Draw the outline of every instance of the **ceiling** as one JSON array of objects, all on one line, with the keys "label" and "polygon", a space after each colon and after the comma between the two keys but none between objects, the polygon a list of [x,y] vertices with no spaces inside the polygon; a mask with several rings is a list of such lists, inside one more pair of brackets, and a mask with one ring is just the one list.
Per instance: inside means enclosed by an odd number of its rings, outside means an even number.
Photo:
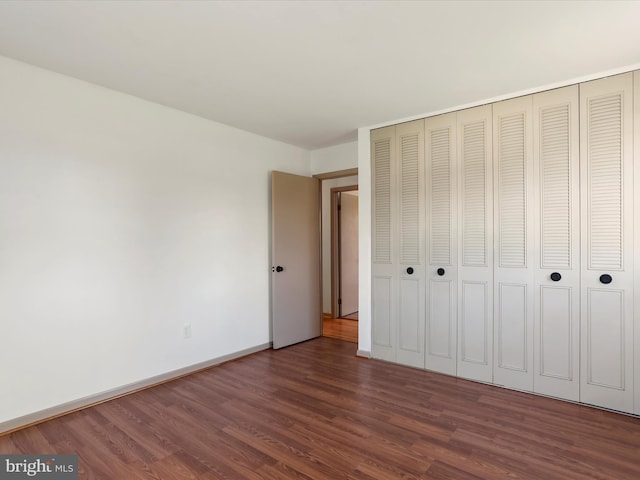
[{"label": "ceiling", "polygon": [[140,1],[0,1],[0,54],[310,150],[356,140],[356,128],[458,106],[511,93],[640,63],[640,2],[636,1],[460,1]]}]

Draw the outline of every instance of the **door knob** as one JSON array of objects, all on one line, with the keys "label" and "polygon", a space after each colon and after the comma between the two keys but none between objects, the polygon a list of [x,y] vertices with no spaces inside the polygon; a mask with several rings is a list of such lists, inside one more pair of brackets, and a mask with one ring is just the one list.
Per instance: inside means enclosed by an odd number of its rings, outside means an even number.
[{"label": "door knob", "polygon": [[553,272],[550,276],[551,280],[555,282],[559,281],[562,278],[560,273],[556,272]]},{"label": "door knob", "polygon": [[285,269],[281,266],[276,266],[275,271],[277,272],[281,272]]},{"label": "door knob", "polygon": [[412,267],[408,267],[406,270],[407,274],[409,274],[410,275],[414,273],[414,269]]},{"label": "door knob", "polygon": [[604,284],[608,284],[612,282],[612,278],[611,275],[607,274],[604,274],[599,277],[599,281]]},{"label": "door knob", "polygon": [[437,275],[439,276],[443,276],[445,273],[445,269],[443,268],[438,268],[437,271]]}]

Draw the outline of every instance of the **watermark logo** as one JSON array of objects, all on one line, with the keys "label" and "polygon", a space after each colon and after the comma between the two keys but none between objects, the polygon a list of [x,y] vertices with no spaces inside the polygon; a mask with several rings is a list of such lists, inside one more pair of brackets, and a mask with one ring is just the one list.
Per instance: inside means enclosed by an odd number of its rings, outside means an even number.
[{"label": "watermark logo", "polygon": [[78,480],[78,455],[0,455],[0,480],[23,480],[36,479],[59,480]]}]

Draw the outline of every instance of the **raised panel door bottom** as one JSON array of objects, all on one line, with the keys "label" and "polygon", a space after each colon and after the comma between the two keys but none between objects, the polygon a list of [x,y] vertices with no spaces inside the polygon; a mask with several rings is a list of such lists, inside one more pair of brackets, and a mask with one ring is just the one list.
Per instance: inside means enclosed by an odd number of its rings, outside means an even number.
[{"label": "raised panel door bottom", "polygon": [[568,287],[560,287],[540,286],[540,343],[539,347],[540,375],[571,381],[573,368],[572,361],[572,289]]}]

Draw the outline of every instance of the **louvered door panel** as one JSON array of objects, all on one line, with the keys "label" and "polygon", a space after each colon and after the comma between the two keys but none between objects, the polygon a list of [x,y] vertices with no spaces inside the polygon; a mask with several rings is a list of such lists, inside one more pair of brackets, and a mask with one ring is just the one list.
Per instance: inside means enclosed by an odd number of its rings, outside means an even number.
[{"label": "louvered door panel", "polygon": [[395,275],[399,282],[398,344],[396,362],[417,367],[424,367],[425,294],[424,229],[425,204],[424,181],[424,120],[419,120],[402,124],[396,126],[396,138],[398,166],[398,183],[399,187],[398,202],[399,233],[400,243],[399,260]]},{"label": "louvered door panel", "polygon": [[392,128],[387,134],[376,140],[372,140],[372,167],[373,189],[372,195],[373,201],[373,262],[377,264],[390,264],[392,244],[391,207],[392,179],[391,171],[392,165],[392,150],[394,143]]},{"label": "louvered door panel", "polygon": [[[571,227],[576,223],[572,216],[572,193],[578,190],[578,185],[573,185],[572,174],[578,169],[571,161],[578,153],[572,142],[578,138],[573,126],[577,128],[577,86],[534,96],[535,108],[535,131],[536,165],[540,173],[536,177],[540,184],[541,222],[541,267],[552,268],[570,268],[572,264],[571,255],[573,249]],[[546,102],[551,101],[565,91],[572,94],[564,104],[547,106]]]},{"label": "louvered door panel", "polygon": [[461,196],[462,209],[461,213],[462,223],[461,227],[462,253],[462,262],[463,266],[484,267],[488,265],[487,259],[489,250],[492,246],[489,241],[487,226],[489,211],[492,207],[488,202],[489,193],[487,179],[490,175],[488,171],[487,155],[491,147],[491,139],[487,140],[490,130],[483,118],[463,124],[459,133],[461,140],[461,166],[463,170]]},{"label": "louvered door panel", "polygon": [[582,265],[581,372],[580,401],[627,412],[633,412],[633,279],[633,75],[629,73],[587,83],[580,85],[582,245]]},{"label": "louvered door panel", "polygon": [[[526,267],[527,241],[527,185],[525,132],[526,124],[524,111],[510,114],[505,113],[498,116],[496,125],[497,133],[496,149],[498,178],[496,180],[498,187],[498,197],[497,220],[499,228],[499,239],[498,246],[500,267]],[[504,103],[499,106],[504,108]]]},{"label": "louvered door panel", "polygon": [[427,210],[427,245],[428,259],[426,276],[427,281],[426,351],[425,368],[452,375],[456,374],[457,358],[456,350],[457,340],[457,255],[455,242],[457,225],[456,196],[456,113],[433,117],[425,120],[425,138]]},{"label": "louvered door panel", "polygon": [[494,274],[495,287],[494,370],[494,383],[522,390],[533,390],[533,273],[532,261],[533,249],[533,220],[531,210],[533,191],[532,110],[532,96],[528,96],[493,104],[494,134],[494,169],[495,221],[494,225],[496,258]]},{"label": "louvered door panel", "polygon": [[419,191],[420,187],[420,142],[422,138],[418,131],[412,131],[400,135],[398,140],[400,165],[400,235],[400,261],[404,264],[420,264],[420,213],[421,207],[419,203],[420,197]]},{"label": "louvered door panel", "polygon": [[458,311],[457,372],[458,376],[491,383],[493,376],[493,189],[492,164],[492,106],[483,106],[457,112],[457,181],[458,217],[457,246],[458,260],[457,297]]},{"label": "louvered door panel", "polygon": [[397,259],[395,233],[397,229],[397,216],[395,212],[397,191],[396,184],[396,126],[392,126],[371,131],[372,206],[372,340],[371,353],[373,357],[391,361],[396,361],[397,337],[397,312],[398,304]]},{"label": "louvered door panel", "polygon": [[590,99],[586,108],[590,123],[588,131],[588,163],[587,188],[589,192],[588,209],[588,260],[590,269],[607,270],[621,270],[623,265],[623,233],[622,229],[623,219],[622,187],[623,179],[622,144],[622,110],[623,94],[614,94]]},{"label": "louvered door panel", "polygon": [[533,95],[534,117],[534,158],[535,228],[534,267],[534,392],[575,401],[579,401],[579,351],[580,279],[579,256],[580,247],[579,188],[579,114],[578,85]]},{"label": "louvered door panel", "polygon": [[[455,115],[449,115],[444,119],[437,117],[431,118],[426,120],[427,158],[428,199],[429,211],[429,227],[428,232],[429,242],[430,264],[448,266],[452,265],[452,227],[455,223],[453,190],[455,174],[453,170],[455,155]],[[443,125],[444,120],[448,122]]]}]

